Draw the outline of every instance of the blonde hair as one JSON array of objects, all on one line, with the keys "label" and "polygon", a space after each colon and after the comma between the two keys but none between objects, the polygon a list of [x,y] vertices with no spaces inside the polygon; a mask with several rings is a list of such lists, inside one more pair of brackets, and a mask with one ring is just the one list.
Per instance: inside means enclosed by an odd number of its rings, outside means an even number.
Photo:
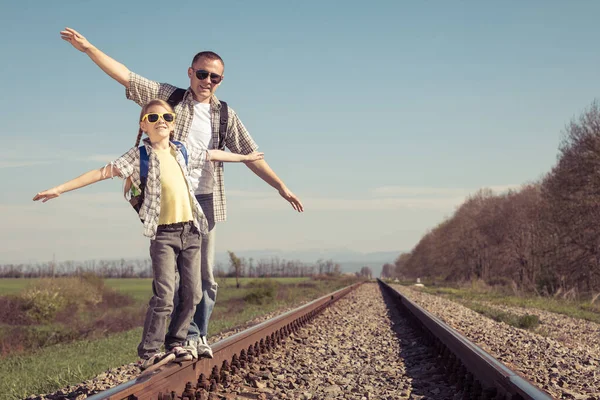
[{"label": "blonde hair", "polygon": [[[143,106],[140,113],[139,122],[141,122],[143,117],[147,112],[148,109],[152,106],[158,105],[163,107],[169,111],[174,112],[172,106],[165,101],[160,99],[151,100]],[[143,133],[141,126],[138,131],[137,139],[136,140],[135,147],[138,147]],[[174,131],[171,131],[171,139],[173,139]]]}]

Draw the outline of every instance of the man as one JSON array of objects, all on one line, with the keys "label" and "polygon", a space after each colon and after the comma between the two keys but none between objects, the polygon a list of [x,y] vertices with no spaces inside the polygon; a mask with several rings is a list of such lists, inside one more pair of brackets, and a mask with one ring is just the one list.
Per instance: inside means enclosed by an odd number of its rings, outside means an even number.
[{"label": "man", "polygon": [[[230,151],[240,154],[248,154],[256,150],[257,146],[234,111],[220,102],[214,94],[223,79],[224,62],[215,52],[199,52],[193,59],[187,73],[190,80],[190,85],[174,108],[177,115],[175,131],[175,139],[181,141],[190,141],[204,147],[217,149],[224,140],[224,144]],[[201,259],[202,289],[203,293],[201,302],[198,306],[189,330],[186,346],[196,356],[212,358],[212,351],[206,340],[209,320],[216,300],[217,286],[213,276],[215,241],[215,223],[226,220],[226,204],[225,200],[222,163],[216,163],[214,171],[209,163],[207,168],[194,170],[192,174],[192,182],[196,197],[206,215],[209,226],[209,233],[202,238]],[[89,43],[86,38],[70,27],[61,32],[61,37],[79,51],[83,52],[107,74],[125,87],[127,98],[134,101],[141,106],[154,98],[173,100],[172,94],[178,89],[174,86],[149,80],[129,71],[127,67],[108,56]],[[299,199],[291,192],[264,160],[245,163],[250,170],[275,189],[298,212],[303,212],[303,206]],[[223,107],[227,107],[228,113],[226,133],[223,138],[219,131],[222,129],[221,112]]]}]

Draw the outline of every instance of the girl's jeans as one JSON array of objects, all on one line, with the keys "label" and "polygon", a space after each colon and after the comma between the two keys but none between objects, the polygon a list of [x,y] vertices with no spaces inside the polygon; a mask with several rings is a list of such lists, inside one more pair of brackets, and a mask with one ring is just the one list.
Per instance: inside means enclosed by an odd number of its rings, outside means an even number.
[{"label": "girl's jeans", "polygon": [[[198,231],[191,222],[180,223],[159,226],[155,239],[151,240],[150,249],[153,273],[153,296],[150,301],[146,315],[141,343],[138,347],[138,355],[145,360],[159,351],[160,347],[164,343],[167,351],[176,346],[184,345],[190,321],[193,317],[197,305],[202,298],[201,281],[201,272],[199,268],[201,254],[201,237]],[[173,310],[176,287],[179,294],[176,310]],[[166,336],[167,320],[173,314]],[[175,278],[178,273],[179,279]]]}]

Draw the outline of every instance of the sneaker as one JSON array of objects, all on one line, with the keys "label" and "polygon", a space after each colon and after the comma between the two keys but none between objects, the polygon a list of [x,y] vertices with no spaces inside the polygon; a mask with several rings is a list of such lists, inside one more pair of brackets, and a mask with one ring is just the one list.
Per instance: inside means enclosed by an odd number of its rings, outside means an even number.
[{"label": "sneaker", "polygon": [[211,348],[208,344],[205,336],[201,336],[200,339],[197,344],[197,353],[199,357],[211,358],[212,360],[213,356],[213,353]]},{"label": "sneaker", "polygon": [[190,339],[185,341],[183,346],[181,347],[185,350],[191,355],[192,359],[198,359],[198,355],[197,346],[198,340],[196,339]]},{"label": "sneaker", "polygon": [[193,357],[190,351],[187,349],[183,347],[178,346],[171,349],[171,354],[172,352],[175,356],[175,357],[174,361],[179,362],[186,361],[190,361],[194,358]]},{"label": "sneaker", "polygon": [[169,353],[158,352],[148,358],[140,360],[138,363],[139,368],[144,371],[150,371],[156,369],[161,366],[166,364],[171,361],[175,360],[175,354]]}]

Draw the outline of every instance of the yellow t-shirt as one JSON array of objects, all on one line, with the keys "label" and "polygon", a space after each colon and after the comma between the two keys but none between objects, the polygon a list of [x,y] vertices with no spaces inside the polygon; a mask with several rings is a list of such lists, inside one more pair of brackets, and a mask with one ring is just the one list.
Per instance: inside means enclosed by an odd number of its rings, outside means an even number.
[{"label": "yellow t-shirt", "polygon": [[158,224],[159,225],[190,221],[194,220],[193,215],[191,201],[186,180],[181,168],[176,159],[176,151],[170,147],[166,149],[153,149],[159,161],[160,165],[161,199],[160,212]]}]

